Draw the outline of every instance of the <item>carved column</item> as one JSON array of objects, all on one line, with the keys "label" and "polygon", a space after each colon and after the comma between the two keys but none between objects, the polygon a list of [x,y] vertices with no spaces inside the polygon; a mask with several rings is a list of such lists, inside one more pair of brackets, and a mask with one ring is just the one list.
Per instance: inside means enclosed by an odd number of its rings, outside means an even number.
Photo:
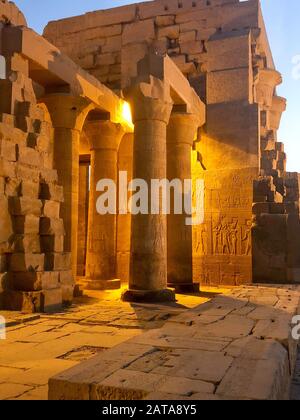
[{"label": "carved column", "polygon": [[49,111],[54,129],[54,166],[58,173],[59,183],[63,186],[64,192],[64,202],[61,207],[61,216],[64,221],[64,225],[66,233],[64,247],[64,251],[72,253],[72,269],[74,277],[77,275],[77,239],[78,217],[79,181],[79,151],[80,135],[85,120],[88,113],[91,109],[91,105],[88,101],[81,97],[74,97],[70,95],[58,94],[53,94],[42,99]]},{"label": "carved column", "polygon": [[[139,83],[128,91],[128,99],[131,104],[134,124],[134,161],[133,178],[145,180],[149,188],[153,179],[166,179],[166,130],[172,108],[172,101],[170,97],[169,88],[161,81],[151,76],[148,83]],[[174,301],[175,295],[172,291],[167,289],[167,216],[160,211],[160,214],[150,214],[151,207],[149,202],[148,214],[132,214],[130,277],[129,289],[123,296],[124,301]]]},{"label": "carved column", "polygon": [[[171,196],[171,211],[168,217],[168,286],[174,288],[178,292],[190,292],[199,291],[199,284],[193,283],[193,259],[192,236],[192,226],[186,225],[186,219],[192,216],[185,213],[183,204],[183,210],[182,214],[175,214],[174,207],[174,192]],[[193,142],[197,134],[197,130],[201,124],[200,117],[191,114],[183,113],[172,113],[167,130],[167,177],[169,181],[177,179],[181,181],[182,187],[184,184],[184,180],[189,180],[192,178],[191,167],[191,153]],[[184,204],[184,191],[182,191],[181,199]]]},{"label": "carved column", "polygon": [[117,227],[117,203],[115,203],[115,214],[99,214],[96,207],[98,195],[96,188],[99,181],[106,179],[112,180],[117,188],[118,180],[118,170],[117,163],[119,145],[124,134],[123,127],[119,124],[115,124],[109,121],[91,121],[87,123],[86,133],[90,142],[91,150],[91,165],[89,207],[88,240],[86,272],[86,276],[88,280],[86,287],[93,290],[103,290],[116,289],[120,288],[120,279],[116,279],[117,267],[116,249]]}]

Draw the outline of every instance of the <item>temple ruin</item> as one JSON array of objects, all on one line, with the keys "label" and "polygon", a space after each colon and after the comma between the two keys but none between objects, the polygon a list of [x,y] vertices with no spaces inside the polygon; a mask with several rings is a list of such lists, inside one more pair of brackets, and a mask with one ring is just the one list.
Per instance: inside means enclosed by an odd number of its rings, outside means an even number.
[{"label": "temple ruin", "polygon": [[[199,285],[240,285],[252,283],[300,283],[299,174],[287,172],[284,145],[276,139],[281,117],[286,107],[286,100],[276,95],[276,87],[283,81],[274,64],[258,0],[159,0],[90,13],[49,23],[41,36],[28,28],[24,16],[11,2],[1,0],[0,5],[0,192],[1,196],[0,245],[1,277],[0,302],[1,308],[31,312],[54,311],[72,300],[73,294],[83,289],[100,290],[118,289],[125,282],[129,288],[122,298],[132,301],[175,300],[175,292],[199,290]],[[204,223],[186,227],[183,215],[119,214],[100,215],[96,210],[97,182],[105,177],[118,182],[119,171],[127,171],[130,178],[153,179],[202,179],[204,183]]]}]

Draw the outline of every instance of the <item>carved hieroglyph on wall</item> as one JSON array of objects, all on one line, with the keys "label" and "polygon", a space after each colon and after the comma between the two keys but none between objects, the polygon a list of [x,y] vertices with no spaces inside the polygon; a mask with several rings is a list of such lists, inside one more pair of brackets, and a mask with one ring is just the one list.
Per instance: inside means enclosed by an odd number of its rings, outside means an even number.
[{"label": "carved hieroglyph on wall", "polygon": [[205,212],[204,223],[193,228],[193,253],[194,279],[204,284],[216,285],[221,284],[239,284],[252,281],[252,239],[251,235],[252,223],[253,181],[255,171],[250,168],[241,170],[214,171],[198,174],[204,178],[205,188]]},{"label": "carved hieroglyph on wall", "polygon": [[216,255],[243,255],[247,256],[251,255],[251,227],[252,223],[251,220],[246,220],[242,225],[237,218],[231,218],[223,217],[222,219],[211,224],[204,223],[199,228],[194,230],[193,245],[194,243],[193,250],[196,255],[207,255],[211,254]]}]

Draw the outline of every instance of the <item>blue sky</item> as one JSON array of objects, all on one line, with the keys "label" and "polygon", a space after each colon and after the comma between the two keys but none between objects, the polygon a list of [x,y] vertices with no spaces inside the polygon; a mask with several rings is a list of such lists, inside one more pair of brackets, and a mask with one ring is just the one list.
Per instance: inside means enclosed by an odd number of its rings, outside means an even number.
[{"label": "blue sky", "polygon": [[[265,19],[270,41],[277,69],[283,74],[283,83],[278,90],[278,94],[288,99],[288,106],[287,111],[284,115],[279,134],[279,139],[284,141],[288,158],[288,170],[293,171],[300,171],[300,112],[298,103],[300,91],[300,26],[299,22],[300,10],[300,0],[261,0]],[[45,0],[41,1],[33,0],[14,0],[26,16],[30,27],[41,33],[48,21],[79,14],[89,11],[96,10],[137,2],[139,1],[121,0]]]}]

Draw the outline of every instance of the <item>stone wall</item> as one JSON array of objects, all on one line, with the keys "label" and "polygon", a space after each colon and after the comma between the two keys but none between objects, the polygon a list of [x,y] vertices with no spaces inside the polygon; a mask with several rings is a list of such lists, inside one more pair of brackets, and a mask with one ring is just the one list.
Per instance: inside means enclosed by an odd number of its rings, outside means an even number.
[{"label": "stone wall", "polygon": [[64,252],[64,228],[60,213],[60,206],[64,199],[63,188],[58,184],[57,173],[53,168],[53,130],[49,115],[45,107],[37,103],[33,82],[29,77],[29,62],[20,55],[15,54],[5,57],[7,78],[0,80],[0,218],[0,308],[30,312],[52,311],[60,309],[63,302],[68,303],[72,300],[74,284],[71,268],[70,254]]},{"label": "stone wall", "polygon": [[[166,53],[172,57],[180,69],[191,79],[196,78],[208,69],[215,61],[207,49],[206,43],[213,36],[220,33],[230,36],[240,30],[258,29],[260,16],[257,0],[242,2],[235,0],[181,0],[159,0],[157,1],[130,5],[113,9],[88,13],[84,15],[49,23],[45,29],[44,36],[51,42],[72,58],[76,63],[93,74],[102,82],[113,88],[119,89],[125,87],[136,74],[136,64],[145,54],[149,47],[162,54]],[[249,58],[246,51],[232,39],[231,46],[238,54],[227,53],[223,56],[224,60],[236,59],[242,61]],[[236,63],[232,63],[232,68],[236,67]],[[239,67],[245,66],[242,62]]]}]

